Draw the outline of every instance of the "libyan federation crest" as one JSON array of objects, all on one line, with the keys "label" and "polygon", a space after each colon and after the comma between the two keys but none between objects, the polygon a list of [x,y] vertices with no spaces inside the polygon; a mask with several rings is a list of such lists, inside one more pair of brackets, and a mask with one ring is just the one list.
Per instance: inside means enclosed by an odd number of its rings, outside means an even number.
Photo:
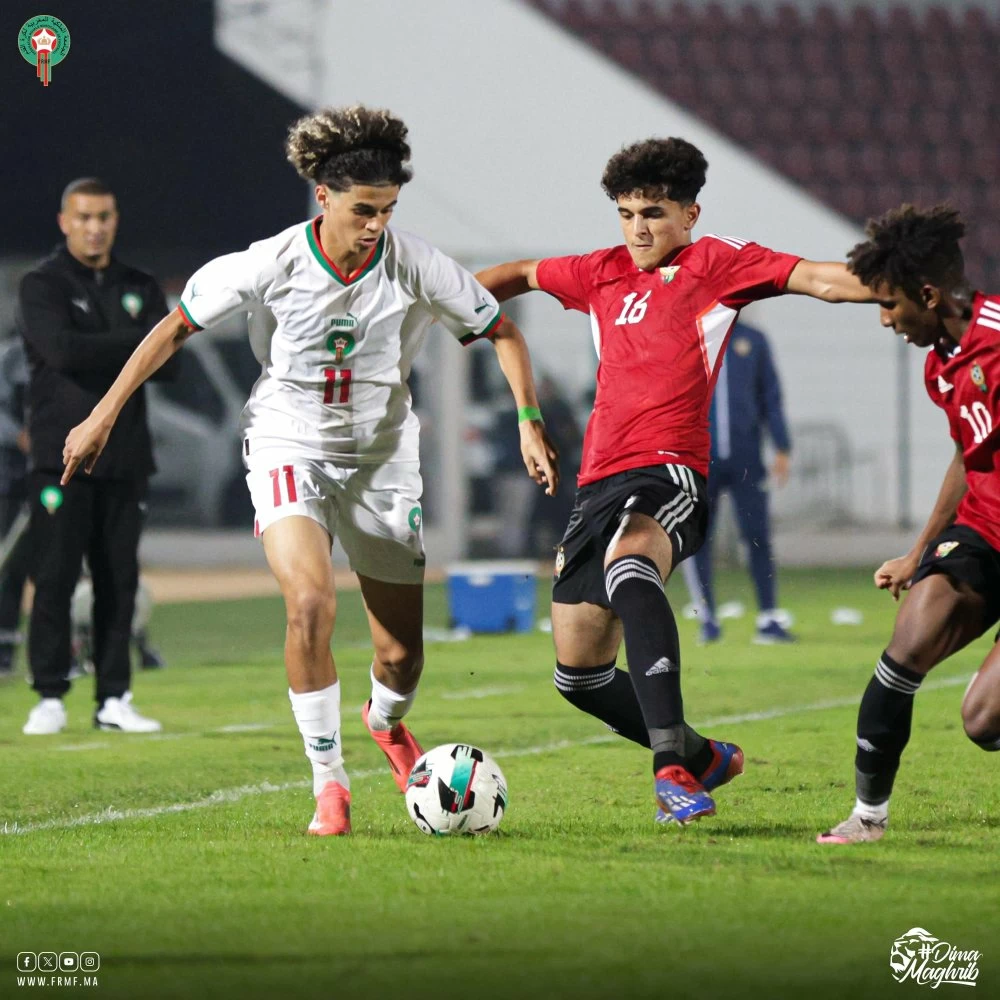
[{"label": "libyan federation crest", "polygon": [[939,544],[936,548],[934,554],[935,558],[942,558],[947,556],[958,547],[960,543],[956,541],[947,541]]},{"label": "libyan federation crest", "polygon": [[673,281],[680,269],[681,265],[673,265],[659,268],[662,280],[664,284],[668,284]]},{"label": "libyan federation crest", "polygon": [[21,27],[18,37],[19,50],[25,60],[36,67],[36,78],[40,80],[45,87],[49,86],[52,68],[67,57],[70,47],[70,33],[64,22],[52,15],[40,14],[30,19]]}]

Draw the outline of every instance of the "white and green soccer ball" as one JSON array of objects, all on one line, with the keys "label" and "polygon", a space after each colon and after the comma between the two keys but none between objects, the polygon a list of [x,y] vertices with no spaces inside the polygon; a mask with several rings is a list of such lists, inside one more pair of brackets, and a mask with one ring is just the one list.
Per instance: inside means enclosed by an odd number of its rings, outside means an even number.
[{"label": "white and green soccer ball", "polygon": [[501,770],[491,756],[482,750],[465,744],[445,744],[432,749],[419,758],[409,775],[405,797],[410,816],[421,831],[429,835],[469,834],[476,835],[490,833],[498,828],[508,804],[507,783]]}]

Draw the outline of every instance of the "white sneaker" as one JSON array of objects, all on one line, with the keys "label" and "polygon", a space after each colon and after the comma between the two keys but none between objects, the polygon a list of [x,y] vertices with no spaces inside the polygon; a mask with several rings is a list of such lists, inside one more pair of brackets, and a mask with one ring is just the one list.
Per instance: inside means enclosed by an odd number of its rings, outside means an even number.
[{"label": "white sneaker", "polygon": [[67,723],[67,714],[61,698],[43,698],[31,711],[22,731],[25,735],[49,735],[56,734],[63,730]]},{"label": "white sneaker", "polygon": [[159,732],[162,728],[160,722],[141,716],[131,704],[132,696],[131,692],[127,692],[120,698],[108,697],[93,718],[95,727],[104,730],[112,730],[135,733],[146,733]]}]

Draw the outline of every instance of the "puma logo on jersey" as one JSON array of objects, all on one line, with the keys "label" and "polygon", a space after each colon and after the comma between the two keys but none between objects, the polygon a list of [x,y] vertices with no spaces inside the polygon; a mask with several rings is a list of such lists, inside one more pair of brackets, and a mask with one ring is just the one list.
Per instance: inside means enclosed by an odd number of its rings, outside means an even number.
[{"label": "puma logo on jersey", "polygon": [[943,394],[944,393],[950,391],[954,388],[953,384],[946,381],[940,374],[938,377],[937,384],[938,391]]},{"label": "puma logo on jersey", "polygon": [[85,313],[90,313],[90,302],[85,298],[81,297],[72,299],[72,305],[78,308]]},{"label": "puma logo on jersey", "polygon": [[489,308],[489,303],[483,303],[483,304],[475,308],[474,311],[477,314],[484,310]]}]

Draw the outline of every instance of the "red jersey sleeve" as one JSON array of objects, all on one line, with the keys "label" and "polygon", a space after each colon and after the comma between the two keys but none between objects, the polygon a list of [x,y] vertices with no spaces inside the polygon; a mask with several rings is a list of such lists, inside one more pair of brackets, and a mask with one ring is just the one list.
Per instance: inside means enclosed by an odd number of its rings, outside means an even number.
[{"label": "red jersey sleeve", "polygon": [[736,308],[741,308],[751,302],[783,294],[792,270],[802,258],[796,255],[776,252],[753,242],[743,245],[732,254],[730,267],[724,283],[723,292],[720,299],[724,304]]},{"label": "red jersey sleeve", "polygon": [[536,275],[539,288],[557,298],[565,309],[575,309],[585,313],[590,311],[589,301],[591,284],[590,275],[590,255],[573,255],[562,257],[545,258],[539,261],[537,266]]}]

